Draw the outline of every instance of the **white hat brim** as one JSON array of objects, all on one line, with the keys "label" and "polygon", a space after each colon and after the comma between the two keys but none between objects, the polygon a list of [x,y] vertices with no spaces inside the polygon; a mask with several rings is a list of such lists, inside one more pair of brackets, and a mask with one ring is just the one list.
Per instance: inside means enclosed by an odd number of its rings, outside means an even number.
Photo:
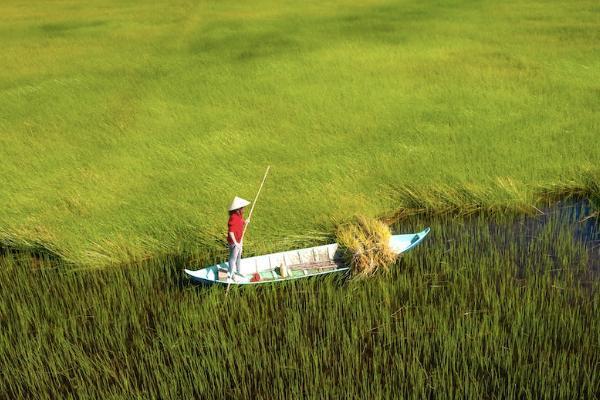
[{"label": "white hat brim", "polygon": [[236,196],[233,200],[229,207],[228,211],[233,211],[247,206],[251,203],[250,202],[242,198]]}]

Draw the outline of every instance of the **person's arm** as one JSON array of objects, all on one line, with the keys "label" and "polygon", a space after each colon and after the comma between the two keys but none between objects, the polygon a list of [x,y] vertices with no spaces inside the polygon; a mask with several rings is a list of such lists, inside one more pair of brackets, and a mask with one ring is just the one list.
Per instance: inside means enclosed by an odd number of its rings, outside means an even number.
[{"label": "person's arm", "polygon": [[229,236],[232,240],[235,246],[238,247],[242,247],[242,244],[237,241],[233,232],[229,232]]}]

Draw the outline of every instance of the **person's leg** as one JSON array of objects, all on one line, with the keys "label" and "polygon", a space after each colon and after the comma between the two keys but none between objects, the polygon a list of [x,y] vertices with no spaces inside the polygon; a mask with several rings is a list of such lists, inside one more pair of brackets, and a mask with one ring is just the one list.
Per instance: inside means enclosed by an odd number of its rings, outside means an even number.
[{"label": "person's leg", "polygon": [[240,270],[241,272],[241,265],[242,249],[238,249],[237,253],[236,264],[236,273],[239,275],[241,275]]},{"label": "person's leg", "polygon": [[228,274],[228,278],[232,278],[234,264],[236,264],[239,251],[237,250],[236,246],[230,244],[229,249],[229,253]]}]

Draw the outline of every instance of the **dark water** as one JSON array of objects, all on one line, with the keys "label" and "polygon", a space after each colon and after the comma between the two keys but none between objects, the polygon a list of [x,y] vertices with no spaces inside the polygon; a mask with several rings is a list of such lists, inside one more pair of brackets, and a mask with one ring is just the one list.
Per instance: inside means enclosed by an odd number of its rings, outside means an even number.
[{"label": "dark water", "polygon": [[585,201],[573,201],[560,203],[553,207],[544,210],[546,222],[552,218],[556,219],[561,223],[572,228],[573,232],[574,238],[587,246],[592,250],[595,250],[595,261],[599,262],[600,246],[600,220],[597,215],[593,216],[593,211],[589,202]]},{"label": "dark water", "polygon": [[584,246],[588,255],[588,268],[596,274],[600,274],[600,220],[598,215],[593,215],[593,211],[588,201],[570,201],[559,203],[553,207],[542,210],[545,215],[528,221],[533,235],[539,232],[540,228],[555,222],[557,226],[552,232],[558,232],[560,228],[567,228],[571,233],[573,239],[578,243]]},{"label": "dark water", "polygon": [[[495,252],[503,257],[507,257],[517,265],[519,274],[540,264],[547,268],[550,264],[556,271],[572,267],[577,269],[581,280],[600,279],[600,219],[595,215],[589,202],[585,200],[564,201],[543,209],[536,215],[491,216],[481,215],[466,217],[420,217],[403,221],[393,226],[393,231],[400,233],[420,230],[427,226],[433,227],[430,236],[422,246],[431,248],[444,245],[444,251],[448,254],[456,253],[459,247],[475,254],[486,252]],[[436,241],[428,245],[427,241]],[[455,254],[451,257],[460,257]]]},{"label": "dark water", "polygon": [[[516,241],[516,261],[522,271],[527,265],[527,258],[536,257],[540,259],[544,257],[551,259],[557,270],[568,266],[561,259],[561,254],[567,253],[574,266],[585,264],[588,269],[581,271],[581,277],[600,278],[600,233],[598,216],[593,216],[593,211],[589,202],[585,201],[568,201],[558,203],[553,206],[542,209],[539,215],[522,217],[507,223],[489,224],[490,233],[498,242],[498,248],[502,250],[508,246],[510,241]],[[580,251],[572,251],[575,246]]]}]

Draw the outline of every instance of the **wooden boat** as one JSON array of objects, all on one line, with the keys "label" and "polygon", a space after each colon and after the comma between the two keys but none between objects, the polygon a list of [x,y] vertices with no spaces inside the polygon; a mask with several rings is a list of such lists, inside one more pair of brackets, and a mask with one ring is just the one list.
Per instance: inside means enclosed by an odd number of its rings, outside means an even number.
[{"label": "wooden boat", "polygon": [[[331,244],[246,258],[241,260],[240,275],[237,281],[228,282],[227,277],[228,262],[224,262],[195,271],[184,269],[185,274],[195,282],[208,285],[250,285],[272,283],[292,280],[348,271],[349,267],[343,263],[337,251],[338,243]],[[419,244],[429,232],[431,228],[427,228],[418,233],[395,235],[390,239],[390,247],[399,254],[406,252]],[[252,276],[259,272],[261,279],[257,281],[252,281]]]}]

